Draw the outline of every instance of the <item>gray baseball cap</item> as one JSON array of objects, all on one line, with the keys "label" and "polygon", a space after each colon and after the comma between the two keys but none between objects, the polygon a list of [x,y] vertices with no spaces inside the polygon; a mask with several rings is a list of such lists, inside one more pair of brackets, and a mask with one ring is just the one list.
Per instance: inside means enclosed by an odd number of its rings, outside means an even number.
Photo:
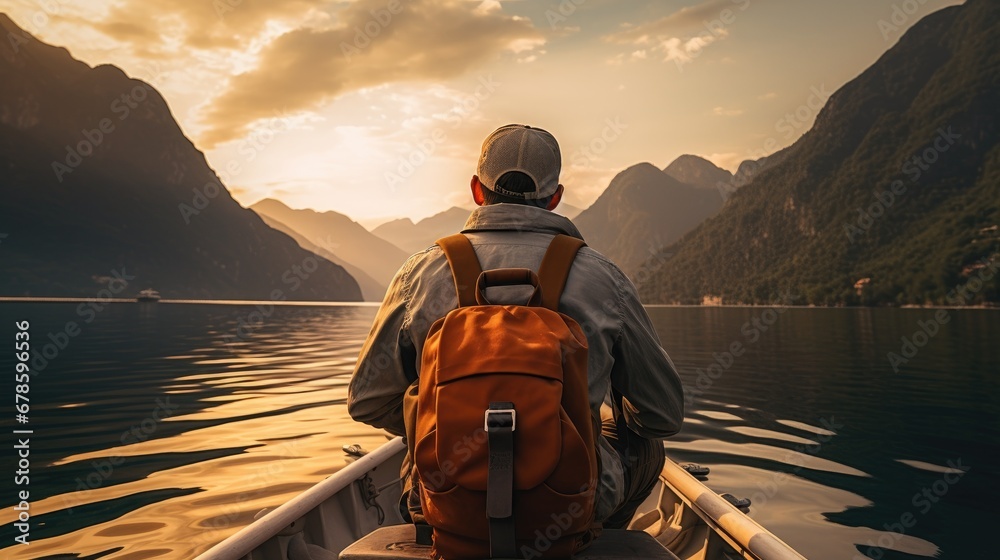
[{"label": "gray baseball cap", "polygon": [[[560,149],[556,140],[550,133],[542,129],[520,124],[510,124],[498,128],[487,137],[483,144],[477,168],[477,173],[483,186],[499,194],[526,199],[541,199],[554,195],[558,188],[561,165]],[[536,191],[525,193],[512,192],[496,186],[498,179],[509,171],[519,171],[530,177],[536,185]]]}]

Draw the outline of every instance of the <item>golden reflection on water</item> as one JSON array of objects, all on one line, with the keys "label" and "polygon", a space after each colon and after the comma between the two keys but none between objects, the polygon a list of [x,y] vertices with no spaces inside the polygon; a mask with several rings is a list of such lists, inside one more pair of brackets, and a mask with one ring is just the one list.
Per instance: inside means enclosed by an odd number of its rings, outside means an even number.
[{"label": "golden reflection on water", "polygon": [[[800,476],[751,467],[721,464],[713,465],[710,477],[713,487],[723,488],[737,496],[750,498],[753,503],[751,507],[752,517],[762,526],[779,532],[782,539],[798,551],[825,550],[830,554],[826,558],[853,558],[857,552],[850,543],[877,542],[882,532],[865,527],[850,527],[832,524],[825,517],[826,513],[849,508],[870,507],[870,501],[856,494],[813,482]],[[892,539],[894,550],[921,556],[933,557],[940,551],[935,544],[910,535],[896,534]]]},{"label": "golden reflection on water", "polygon": [[[355,442],[370,450],[387,440],[379,431],[351,421],[346,411],[347,384],[360,344],[344,344],[337,323],[325,328],[313,322],[305,328],[255,333],[249,342],[220,357],[219,342],[181,354],[164,356],[159,359],[178,371],[174,381],[162,393],[174,396],[201,392],[207,387],[224,388],[226,393],[199,399],[203,407],[193,413],[169,415],[161,422],[194,425],[213,419],[211,424],[186,430],[167,438],[150,437],[144,441],[65,455],[51,465],[114,461],[119,464],[97,486],[32,503],[33,521],[50,512],[128,499],[139,494],[167,489],[188,492],[127,511],[120,517],[2,552],[5,558],[34,558],[70,552],[84,556],[110,553],[104,558],[191,558],[248,524],[261,509],[276,507],[347,464],[341,446]],[[153,458],[230,449],[233,454],[158,469],[137,480],[118,483],[114,472]],[[367,326],[375,311],[365,309],[351,327]],[[184,375],[184,368],[191,364],[213,369],[206,373]],[[13,523],[13,512],[9,507],[0,514],[0,523]],[[129,396],[129,389],[109,389],[108,394]],[[259,413],[283,410],[288,412],[270,416]]]},{"label": "golden reflection on water", "polygon": [[[113,307],[89,330],[95,337],[70,349],[82,353],[68,357],[32,383],[61,387],[53,401],[36,403],[54,427],[47,430],[46,448],[32,448],[33,497],[42,495],[43,478],[35,474],[74,473],[52,486],[78,489],[32,502],[33,544],[2,549],[3,558],[42,558],[61,554],[115,559],[192,558],[251,522],[262,509],[276,507],[347,464],[341,446],[354,442],[371,451],[387,440],[381,431],[353,422],[346,413],[347,383],[375,310],[371,307],[328,307],[309,311],[285,305],[244,339],[232,340],[238,323],[251,308],[234,306],[166,306],[133,314],[134,306]],[[962,356],[997,364],[996,346],[975,341],[975,335],[991,339],[996,324],[957,316],[934,344],[953,344],[953,353],[928,354],[909,383],[897,383],[880,363],[882,346],[896,344],[916,315],[894,312],[874,316],[885,342],[857,338],[852,312],[821,311],[823,322],[794,309],[687,410],[685,429],[667,443],[668,456],[711,466],[710,487],[736,496],[755,498],[751,516],[812,559],[852,558],[867,543],[891,536],[893,549],[931,558],[940,552],[936,543],[876,529],[907,511],[910,496],[931,478],[949,472],[940,449],[921,447],[925,440],[899,440],[926,417],[920,407],[934,406],[944,416],[967,413],[972,393],[995,394],[988,385],[997,381],[967,364],[965,373],[956,365]],[[754,310],[653,309],[651,314],[686,383],[693,383],[694,369],[713,362],[712,353],[740,336],[739,326]],[[186,405],[165,417],[141,440],[119,441],[123,426],[140,424],[163,398]],[[989,422],[972,422],[961,432],[973,441],[988,441]],[[974,448],[962,451],[980,473],[990,467]],[[56,303],[32,314],[50,313],[52,325],[65,324]],[[0,511],[0,524],[9,526],[16,517],[11,507]],[[917,533],[933,529],[931,518],[922,518]],[[976,485],[967,476],[954,492]]]}]

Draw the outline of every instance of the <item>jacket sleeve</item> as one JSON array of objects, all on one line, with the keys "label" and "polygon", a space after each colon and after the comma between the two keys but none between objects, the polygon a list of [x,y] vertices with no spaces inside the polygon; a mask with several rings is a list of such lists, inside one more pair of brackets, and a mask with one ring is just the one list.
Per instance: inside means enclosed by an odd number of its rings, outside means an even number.
[{"label": "jacket sleeve", "polygon": [[348,389],[348,410],[353,419],[386,430],[395,435],[403,435],[405,431],[402,408],[404,394],[411,383],[417,379],[416,352],[409,333],[409,274],[415,264],[412,256],[392,280],[359,356]]},{"label": "jacket sleeve", "polygon": [[684,416],[684,395],[680,378],[673,363],[661,345],[650,319],[639,300],[634,285],[619,272],[620,297],[619,308],[621,327],[612,350],[614,361],[611,374],[612,388],[623,397],[621,405],[628,426],[640,436],[650,439],[661,439],[677,433],[681,428]]}]

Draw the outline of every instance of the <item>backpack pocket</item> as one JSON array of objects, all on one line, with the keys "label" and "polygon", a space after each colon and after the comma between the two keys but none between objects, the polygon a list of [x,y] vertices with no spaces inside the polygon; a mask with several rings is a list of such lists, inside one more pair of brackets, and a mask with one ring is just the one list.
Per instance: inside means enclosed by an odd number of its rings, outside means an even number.
[{"label": "backpack pocket", "polygon": [[507,401],[514,403],[515,415],[514,446],[515,452],[514,489],[533,488],[549,478],[561,460],[559,452],[563,445],[559,403],[562,392],[562,383],[551,378],[513,373],[473,374],[436,386],[437,435],[434,444],[437,462],[452,483],[472,490],[485,492],[487,487],[488,459],[488,441],[484,426],[485,414],[490,402]]},{"label": "backpack pocket", "polygon": [[569,418],[564,411],[560,410],[561,449],[559,462],[544,483],[554,491],[562,494],[575,495],[596,487],[597,477],[594,458],[590,456],[590,449],[585,443],[576,426],[570,422]]}]

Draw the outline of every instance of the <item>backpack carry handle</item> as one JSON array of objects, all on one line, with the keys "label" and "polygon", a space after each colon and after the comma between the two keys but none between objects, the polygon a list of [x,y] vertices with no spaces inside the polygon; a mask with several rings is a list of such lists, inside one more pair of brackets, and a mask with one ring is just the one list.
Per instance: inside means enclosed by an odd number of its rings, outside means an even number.
[{"label": "backpack carry handle", "polygon": [[541,301],[541,291],[539,285],[539,278],[535,272],[526,268],[503,268],[484,271],[479,275],[476,286],[476,300],[479,305],[488,305],[492,304],[485,295],[486,288],[498,286],[506,286],[529,285],[535,287],[527,305],[532,306],[538,306]]},{"label": "backpack carry handle", "polygon": [[[566,283],[577,252],[586,245],[582,239],[564,234],[554,236],[543,258],[534,282],[530,281],[518,281],[513,284],[530,284],[536,286],[536,292],[529,301],[529,305],[545,307],[558,312],[560,298]],[[459,307],[471,306],[480,304],[487,299],[480,295],[479,279],[483,271],[473,246],[468,238],[462,232],[439,239],[436,243],[444,252],[452,272]]]}]

